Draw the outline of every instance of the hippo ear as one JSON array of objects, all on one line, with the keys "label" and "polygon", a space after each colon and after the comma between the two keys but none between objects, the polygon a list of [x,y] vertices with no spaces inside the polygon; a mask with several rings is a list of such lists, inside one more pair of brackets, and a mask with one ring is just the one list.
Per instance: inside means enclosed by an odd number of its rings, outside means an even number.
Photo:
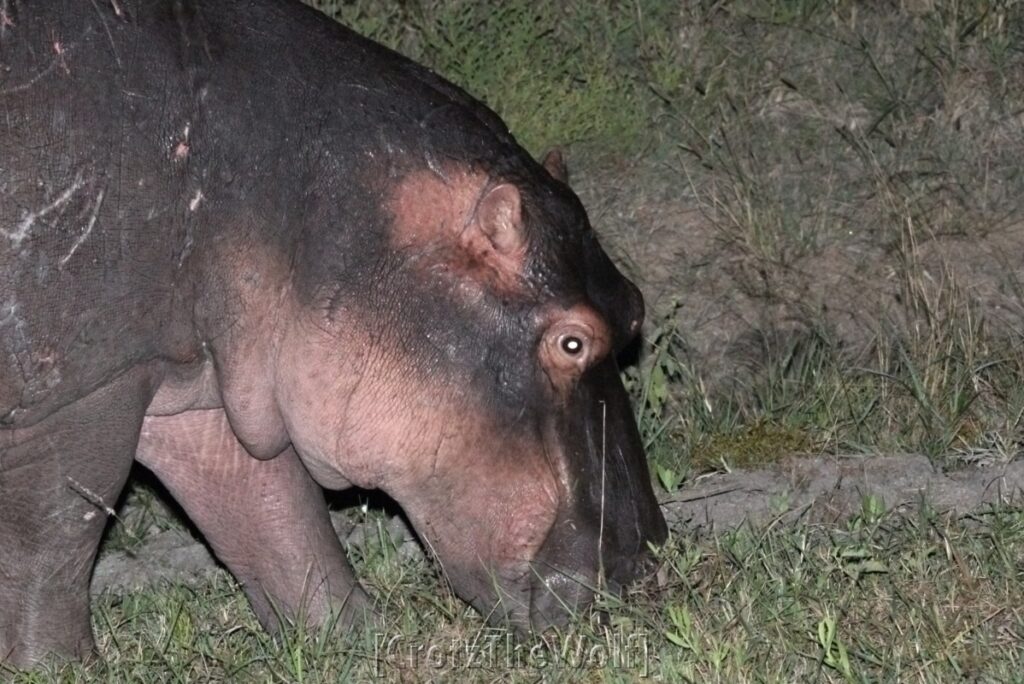
[{"label": "hippo ear", "polygon": [[569,183],[569,175],[568,168],[565,162],[563,153],[560,148],[553,148],[547,152],[542,161],[542,165],[553,178],[565,184]]},{"label": "hippo ear", "polygon": [[528,246],[520,190],[512,183],[490,180],[482,174],[452,173],[447,179],[432,171],[413,172],[397,183],[385,206],[392,218],[391,239],[395,248],[418,259],[433,255],[447,261],[447,268],[443,270],[502,287],[513,287],[522,276]]},{"label": "hippo ear", "polygon": [[522,222],[521,200],[519,191],[513,184],[503,183],[486,190],[477,207],[474,221],[495,251],[502,255],[512,255],[520,251],[526,242]]}]

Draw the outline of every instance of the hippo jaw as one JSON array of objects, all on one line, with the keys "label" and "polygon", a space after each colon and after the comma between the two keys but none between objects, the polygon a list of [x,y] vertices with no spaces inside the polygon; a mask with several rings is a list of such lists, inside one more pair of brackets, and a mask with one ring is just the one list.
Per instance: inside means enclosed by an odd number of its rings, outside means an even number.
[{"label": "hippo jaw", "polygon": [[663,542],[668,532],[651,487],[642,446],[614,360],[608,360],[581,380],[567,404],[538,421],[531,432],[539,436],[536,441],[517,439],[517,434],[496,432],[489,442],[505,451],[501,459],[485,456],[479,442],[447,457],[454,466],[438,469],[429,477],[407,487],[382,487],[402,505],[420,536],[435,555],[454,590],[493,623],[527,631],[563,625],[601,592],[617,593],[650,570],[650,545]]}]

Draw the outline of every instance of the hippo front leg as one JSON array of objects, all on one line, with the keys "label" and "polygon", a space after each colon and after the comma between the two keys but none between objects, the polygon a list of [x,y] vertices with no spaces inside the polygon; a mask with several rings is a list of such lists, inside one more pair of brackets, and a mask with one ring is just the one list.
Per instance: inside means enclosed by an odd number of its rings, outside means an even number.
[{"label": "hippo front leg", "polygon": [[290,448],[270,460],[256,460],[240,445],[222,409],[188,411],[174,416],[150,416],[145,419],[136,459],[155,473],[196,524],[216,554],[239,581],[261,623],[272,630],[279,626],[279,619],[298,620],[320,626],[340,612],[341,624],[348,625],[371,611],[369,598],[354,578],[343,549],[332,526],[323,494]]},{"label": "hippo front leg", "polygon": [[91,655],[93,645],[89,616],[89,581],[94,560],[107,519],[128,476],[144,411],[152,396],[153,381],[145,370],[124,373],[119,379],[30,426],[0,431],[0,675],[4,665],[29,666],[48,656],[82,658]]}]

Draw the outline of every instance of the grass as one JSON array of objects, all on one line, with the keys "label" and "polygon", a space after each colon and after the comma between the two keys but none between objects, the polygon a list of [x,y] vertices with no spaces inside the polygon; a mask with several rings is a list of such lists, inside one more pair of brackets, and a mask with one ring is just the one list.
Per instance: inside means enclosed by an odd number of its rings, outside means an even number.
[{"label": "grass", "polygon": [[[431,66],[492,105],[531,152],[565,144],[582,175],[581,194],[597,196],[620,183],[634,196],[632,210],[596,213],[611,246],[644,241],[631,216],[665,214],[681,203],[698,210],[697,234],[677,234],[657,251],[704,240],[700,275],[662,294],[648,325],[639,363],[624,371],[659,488],[672,492],[708,470],[756,466],[803,453],[925,453],[940,467],[1009,462],[1024,451],[1024,293],[1019,252],[1024,192],[1024,3],[979,0],[920,0],[889,4],[826,0],[526,2],[320,0],[314,4],[361,31]],[[923,508],[911,517],[886,510],[867,492],[861,514],[842,525],[774,524],[705,535],[680,527],[660,552],[658,577],[623,601],[604,598],[605,624],[581,614],[565,636],[535,650],[508,642],[453,596],[430,563],[397,555],[386,533],[352,554],[359,574],[385,603],[386,634],[355,632],[343,639],[293,631],[276,640],[262,632],[230,577],[195,586],[169,586],[96,600],[94,617],[102,661],[28,673],[7,673],[12,681],[338,681],[346,678],[595,681],[633,681],[642,675],[673,681],[1024,681],[1024,513],[1018,504],[951,518]],[[703,278],[743,306],[743,331],[697,325]],[[167,517],[144,504],[134,518],[112,530],[117,544],[128,548]],[[652,265],[639,258],[633,272],[641,281]]]},{"label": "grass", "polygon": [[602,623],[582,614],[568,632],[540,641],[519,643],[488,627],[448,591],[432,566],[421,559],[401,558],[385,534],[354,560],[358,572],[385,602],[386,630],[379,633],[355,630],[340,638],[292,630],[275,640],[260,629],[236,585],[226,574],[198,587],[170,586],[120,596],[104,595],[94,605],[94,622],[103,659],[87,666],[73,665],[9,677],[12,682],[85,681],[221,681],[324,682],[380,678],[407,681],[445,678],[466,681],[634,681],[640,678],[695,682],[794,681],[1020,681],[1024,670],[1024,513],[1018,508],[994,508],[960,520],[926,510],[911,518],[884,511],[867,496],[861,514],[840,527],[811,525],[748,527],[710,537],[679,530],[661,551],[658,578],[623,601],[608,597],[600,603],[608,618]]}]

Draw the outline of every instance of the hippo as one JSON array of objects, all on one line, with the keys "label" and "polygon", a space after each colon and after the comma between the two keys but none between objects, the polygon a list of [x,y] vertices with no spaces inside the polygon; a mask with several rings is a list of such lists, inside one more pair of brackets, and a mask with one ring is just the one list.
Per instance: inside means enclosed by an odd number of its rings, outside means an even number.
[{"label": "hippo", "polygon": [[527,632],[561,624],[602,590],[619,589],[648,571],[651,549],[667,535],[616,358],[639,335],[643,298],[603,251],[556,152],[537,162],[520,146],[497,115],[450,82],[293,0],[2,0],[0,32],[0,663],[23,667],[51,657],[82,659],[92,654],[88,590],[98,544],[134,461],[157,476],[240,584],[261,623],[272,631],[285,619],[318,626],[374,619],[373,601],[354,576],[329,519],[324,491],[357,487],[384,492],[399,504],[457,594],[493,621]]}]

